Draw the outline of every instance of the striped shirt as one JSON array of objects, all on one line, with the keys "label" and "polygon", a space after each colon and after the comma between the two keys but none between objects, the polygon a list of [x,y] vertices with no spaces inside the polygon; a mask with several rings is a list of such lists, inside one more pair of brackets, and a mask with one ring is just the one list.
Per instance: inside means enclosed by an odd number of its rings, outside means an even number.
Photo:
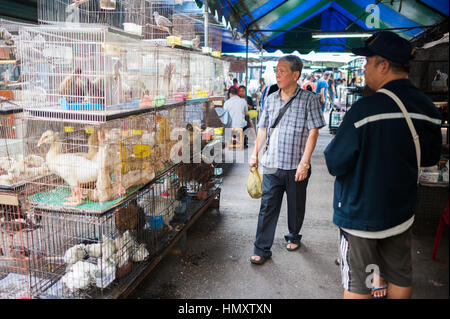
[{"label": "striped shirt", "polygon": [[317,96],[313,93],[302,89],[299,86],[292,96],[299,92],[276,127],[273,129],[269,128],[272,126],[286,102],[282,100],[280,93],[280,89],[267,97],[264,109],[257,127],[267,129],[267,137],[268,147],[261,160],[262,167],[289,170],[296,169],[304,152],[310,129],[320,128],[326,125]]}]

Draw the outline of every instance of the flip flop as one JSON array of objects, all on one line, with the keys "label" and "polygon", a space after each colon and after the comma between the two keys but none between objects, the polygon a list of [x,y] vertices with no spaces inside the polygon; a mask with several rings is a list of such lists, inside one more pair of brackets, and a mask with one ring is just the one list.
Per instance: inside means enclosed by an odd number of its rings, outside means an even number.
[{"label": "flip flop", "polygon": [[297,244],[290,241],[287,242],[288,246],[290,244],[298,245],[294,248],[290,248],[286,246],[286,249],[289,251],[294,251],[300,248],[300,244]]},{"label": "flip flop", "polygon": [[259,265],[260,265],[264,264],[267,259],[269,259],[269,258],[261,256],[257,256],[261,258],[258,260],[256,260],[250,257],[249,260],[252,264]]},{"label": "flip flop", "polygon": [[336,258],[334,262],[337,266],[340,266],[340,262],[339,258]]}]

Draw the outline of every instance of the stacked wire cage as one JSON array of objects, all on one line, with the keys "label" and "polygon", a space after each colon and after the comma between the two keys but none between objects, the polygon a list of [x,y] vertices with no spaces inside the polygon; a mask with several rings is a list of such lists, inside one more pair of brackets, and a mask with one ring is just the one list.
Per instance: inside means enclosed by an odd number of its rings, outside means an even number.
[{"label": "stacked wire cage", "polygon": [[[177,114],[151,104],[143,106],[152,88],[145,86],[155,82],[152,71],[143,70],[146,56],[148,69],[153,69],[150,62],[153,51],[139,49],[134,40],[101,27],[72,29],[48,25],[22,29],[20,48],[23,55],[24,76],[27,82],[23,96],[31,103],[26,107],[27,115],[23,137],[23,148],[26,156],[35,156],[44,159],[43,165],[49,172],[39,180],[29,181],[25,187],[26,213],[36,217],[38,226],[26,236],[26,273],[29,279],[32,296],[58,298],[112,296],[145,266],[141,264],[154,253],[156,245],[153,232],[137,204],[137,196],[158,175],[170,167],[170,125],[177,125]],[[117,108],[117,104],[130,103],[130,99],[135,105]],[[41,92],[37,99],[34,92]],[[130,109],[139,111],[129,113]],[[143,59],[134,60],[136,56]]]},{"label": "stacked wire cage", "polygon": [[145,19],[143,10],[146,0],[100,0],[96,1],[88,0],[38,0],[38,19],[41,24],[47,24],[70,25],[73,27],[80,25],[103,25],[139,34]]},{"label": "stacked wire cage", "polygon": [[[167,246],[180,226],[179,216],[201,205],[213,188],[213,166],[201,162],[191,164],[192,156],[200,150],[194,147],[195,136],[201,136],[204,128],[204,102],[193,99],[207,97],[214,73],[210,68],[212,58],[201,54],[155,45],[150,41],[139,41],[138,37],[112,29],[110,22],[95,22],[107,25],[83,25],[95,21],[88,20],[57,24],[51,23],[34,27],[22,27],[18,35],[18,52],[22,64],[21,75],[24,81],[21,99],[26,116],[21,127],[21,149],[23,153],[23,204],[17,210],[3,210],[2,222],[13,220],[2,236],[6,245],[1,251],[18,270],[27,284],[26,296],[46,298],[80,298],[115,297],[134,278]],[[53,1],[55,6],[60,3],[81,9],[91,1]],[[189,150],[189,163],[180,163],[181,154]],[[24,178],[32,172],[39,172],[38,178]],[[49,21],[60,22],[48,11]],[[87,17],[96,16],[95,9],[88,12]],[[116,1],[116,6],[128,1]],[[154,1],[144,1],[144,7]],[[152,10],[163,11],[154,5]]]},{"label": "stacked wire cage", "polygon": [[134,79],[127,67],[128,52],[127,47],[139,42],[134,39],[112,31],[106,27],[100,26],[77,28],[42,25],[38,27],[23,28],[20,35],[21,39],[19,49],[21,56],[23,78],[25,82],[23,99],[25,104],[31,109],[43,109],[47,111],[78,111],[107,111],[134,108],[139,107],[139,100],[143,95],[143,88],[135,84]]},{"label": "stacked wire cage", "polygon": [[35,227],[34,219],[24,209],[24,188],[27,180],[38,178],[46,174],[46,169],[42,167],[43,159],[36,156],[24,156],[22,147],[23,129],[24,122],[22,108],[20,56],[17,51],[18,34],[19,28],[27,24],[1,19],[0,24],[0,158],[0,299],[26,297],[30,296],[30,283],[26,275],[27,271],[26,255],[30,253],[24,243],[25,235]]}]

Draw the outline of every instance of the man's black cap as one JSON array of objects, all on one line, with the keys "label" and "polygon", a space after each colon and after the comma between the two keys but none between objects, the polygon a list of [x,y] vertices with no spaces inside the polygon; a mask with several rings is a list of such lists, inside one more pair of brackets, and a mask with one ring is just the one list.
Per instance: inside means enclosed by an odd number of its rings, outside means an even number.
[{"label": "man's black cap", "polygon": [[409,64],[409,61],[414,58],[412,45],[405,39],[401,37],[397,34],[389,31],[380,31],[373,35],[365,41],[365,47],[355,48],[351,50],[355,55],[368,56],[379,55],[393,62],[405,65]]}]

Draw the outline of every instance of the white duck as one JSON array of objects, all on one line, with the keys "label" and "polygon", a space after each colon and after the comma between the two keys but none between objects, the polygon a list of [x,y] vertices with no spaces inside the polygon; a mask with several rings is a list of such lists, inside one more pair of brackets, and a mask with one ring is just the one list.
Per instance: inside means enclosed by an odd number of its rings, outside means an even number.
[{"label": "white duck", "polygon": [[86,159],[85,157],[70,153],[61,154],[59,140],[55,132],[49,130],[44,132],[37,145],[38,147],[45,143],[51,145],[46,157],[46,162],[50,171],[60,176],[64,181],[68,183],[71,189],[71,195],[67,198],[68,204],[74,206],[82,204],[83,197],[79,185],[84,183],[95,182],[101,167],[101,164],[97,155],[91,160]]}]

